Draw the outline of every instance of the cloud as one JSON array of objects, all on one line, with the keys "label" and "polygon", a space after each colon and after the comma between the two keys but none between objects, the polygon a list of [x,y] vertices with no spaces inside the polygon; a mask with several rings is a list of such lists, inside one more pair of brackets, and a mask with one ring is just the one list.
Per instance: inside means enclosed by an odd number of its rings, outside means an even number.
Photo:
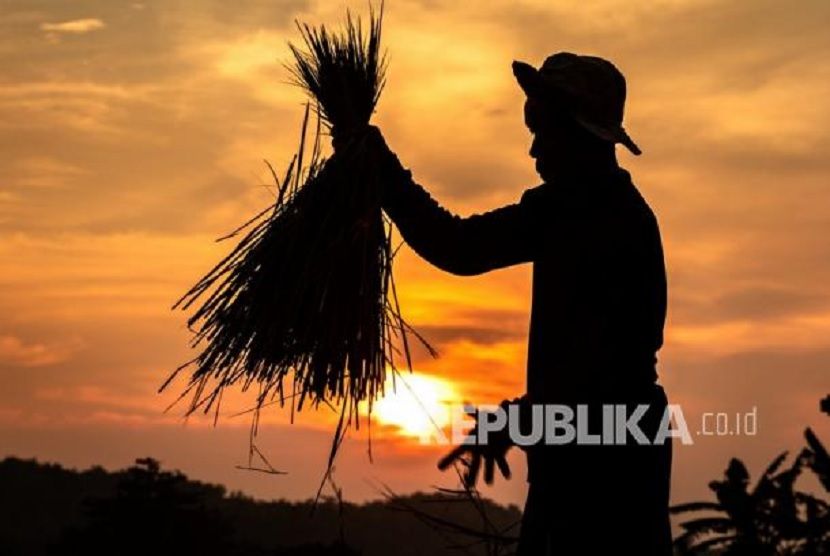
[{"label": "cloud", "polygon": [[440,346],[447,343],[464,340],[477,344],[488,345],[508,341],[524,339],[527,333],[519,328],[509,328],[498,326],[491,327],[430,325],[424,325],[417,328],[418,333],[435,346]]},{"label": "cloud", "polygon": [[85,18],[81,19],[71,20],[58,23],[42,23],[40,27],[42,31],[74,34],[82,34],[101,29],[106,26],[102,20],[95,18]]},{"label": "cloud", "polygon": [[781,320],[787,317],[826,313],[830,304],[830,297],[823,291],[801,291],[796,288],[783,286],[764,286],[758,285],[739,288],[719,294],[700,295],[696,300],[679,296],[674,299],[674,309],[685,322],[702,324],[736,320],[744,320],[758,323],[762,321]]},{"label": "cloud", "polygon": [[[12,188],[27,188],[31,187],[52,189],[62,187],[87,174],[88,170],[79,167],[69,162],[54,158],[35,155],[17,160],[18,179],[17,183],[7,183]],[[0,180],[4,173],[4,169],[0,169]]]},{"label": "cloud", "polygon": [[13,335],[0,335],[0,364],[7,365],[19,365],[26,368],[50,366],[66,361],[84,345],[79,340],[51,343],[27,342]]}]

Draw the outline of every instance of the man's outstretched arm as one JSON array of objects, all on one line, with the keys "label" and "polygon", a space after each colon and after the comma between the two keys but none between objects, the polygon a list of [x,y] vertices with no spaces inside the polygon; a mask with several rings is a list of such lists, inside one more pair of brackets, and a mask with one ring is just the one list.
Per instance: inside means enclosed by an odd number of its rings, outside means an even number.
[{"label": "man's outstretched arm", "polygon": [[383,208],[398,227],[405,241],[422,257],[432,264],[448,272],[459,275],[473,275],[533,260],[537,238],[533,230],[535,220],[525,194],[520,203],[508,205],[489,212],[464,218],[453,214],[434,200],[424,188],[414,182],[410,172],[402,167],[396,156],[387,149],[385,142],[379,147],[383,149],[382,175],[384,191]]}]

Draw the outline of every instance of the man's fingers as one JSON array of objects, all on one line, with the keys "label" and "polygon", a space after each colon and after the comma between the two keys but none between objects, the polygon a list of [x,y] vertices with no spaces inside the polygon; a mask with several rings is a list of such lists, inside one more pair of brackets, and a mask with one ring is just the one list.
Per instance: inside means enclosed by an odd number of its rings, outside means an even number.
[{"label": "man's fingers", "polygon": [[359,125],[354,127],[345,129],[332,129],[332,145],[335,151],[344,150],[353,144],[359,141],[369,143],[373,142],[380,148],[388,149],[381,132],[376,126],[368,125]]},{"label": "man's fingers", "polygon": [[464,478],[465,485],[469,488],[474,487],[476,483],[481,464],[481,455],[478,453],[474,453],[467,472]]},{"label": "man's fingers", "polygon": [[486,457],[485,460],[484,477],[485,483],[489,485],[493,484],[494,479],[495,461],[494,457]]},{"label": "man's fingers", "polygon": [[501,473],[505,479],[511,479],[511,471],[507,462],[504,454],[495,457],[495,461]]},{"label": "man's fingers", "polygon": [[448,468],[468,450],[468,448],[465,444],[457,447],[450,452],[438,461],[438,469],[442,471],[446,470]]}]

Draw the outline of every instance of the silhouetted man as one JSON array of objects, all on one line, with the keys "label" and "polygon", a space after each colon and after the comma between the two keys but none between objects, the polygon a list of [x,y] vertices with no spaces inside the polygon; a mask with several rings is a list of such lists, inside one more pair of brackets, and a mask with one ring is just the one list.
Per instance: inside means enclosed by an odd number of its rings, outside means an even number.
[{"label": "silhouetted man", "polygon": [[[562,52],[549,57],[539,70],[517,61],[512,69],[526,96],[524,119],[533,136],[530,154],[544,183],[523,193],[520,202],[466,218],[455,216],[436,203],[402,166],[375,129],[369,134],[384,163],[384,209],[397,225],[404,239],[419,255],[441,269],[459,275],[473,275],[522,263],[533,262],[533,298],[529,337],[527,391],[521,404],[583,404],[589,409],[591,432],[597,432],[603,404],[649,404],[648,412],[638,425],[652,440],[667,403],[663,389],[656,382],[656,353],[662,345],[666,305],[666,277],[657,219],[615,158],[615,144],[621,143],[636,155],[641,152],[622,127],[626,85],[622,74],[605,59]],[[624,445],[537,444],[527,449],[529,489],[518,549],[518,554],[671,555],[668,507],[671,445],[645,446],[631,444]],[[488,483],[492,479],[494,463],[508,476],[504,455],[510,444],[500,441],[488,446],[460,447],[449,458],[472,456],[469,480],[474,483],[482,458]]]}]

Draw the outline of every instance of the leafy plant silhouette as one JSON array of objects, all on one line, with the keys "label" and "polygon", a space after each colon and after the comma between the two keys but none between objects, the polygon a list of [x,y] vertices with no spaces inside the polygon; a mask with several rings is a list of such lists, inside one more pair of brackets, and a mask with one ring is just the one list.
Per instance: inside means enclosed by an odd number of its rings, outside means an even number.
[{"label": "leafy plant silhouette", "polygon": [[[788,467],[783,467],[789,452],[782,452],[770,463],[753,488],[750,488],[750,475],[743,462],[736,458],[731,459],[722,479],[710,482],[709,487],[715,495],[717,502],[702,501],[676,505],[670,509],[673,514],[696,514],[693,518],[681,523],[683,533],[675,539],[675,545],[681,555],[721,554],[731,556],[766,556],[793,555],[818,556],[830,554],[830,504],[824,499],[796,489],[795,484],[805,468],[812,471],[826,491],[830,493],[830,455],[811,429],[807,428],[804,433],[807,445]],[[821,405],[823,411],[827,412],[826,398]]]}]

